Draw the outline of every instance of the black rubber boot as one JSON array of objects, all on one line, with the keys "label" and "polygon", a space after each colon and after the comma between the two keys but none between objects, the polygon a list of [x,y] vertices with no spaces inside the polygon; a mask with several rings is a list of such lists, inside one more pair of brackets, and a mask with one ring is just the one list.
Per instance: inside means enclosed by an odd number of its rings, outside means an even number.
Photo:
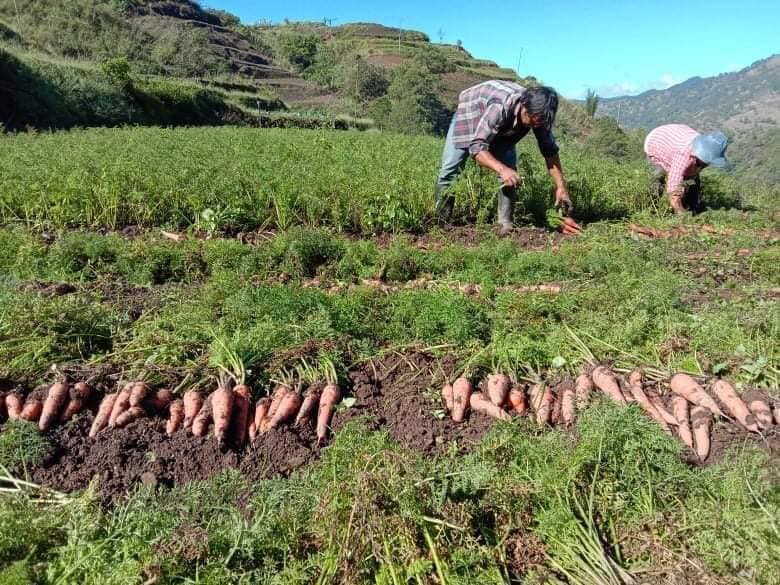
[{"label": "black rubber boot", "polygon": [[517,193],[515,188],[502,187],[497,194],[497,222],[499,231],[499,235],[505,235],[511,232],[514,227],[513,217]]},{"label": "black rubber boot", "polygon": [[449,194],[448,188],[444,186],[436,185],[435,190],[435,197],[437,217],[439,225],[447,225],[451,222],[454,209],[455,198]]}]

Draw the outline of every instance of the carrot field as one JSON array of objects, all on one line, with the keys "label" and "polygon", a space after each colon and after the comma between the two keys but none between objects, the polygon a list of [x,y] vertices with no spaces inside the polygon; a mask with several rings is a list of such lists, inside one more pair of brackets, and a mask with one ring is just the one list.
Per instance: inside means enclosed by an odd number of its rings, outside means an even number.
[{"label": "carrot field", "polygon": [[[776,192],[709,171],[704,175],[704,213],[678,218],[652,194],[645,165],[602,158],[564,141],[561,154],[582,235],[565,238],[546,225],[552,186],[533,144],[519,150],[524,181],[513,234],[499,238],[493,228],[495,178],[470,167],[457,186],[456,226],[436,226],[432,192],[442,140],[380,133],[228,128],[124,128],[0,136],[0,395],[0,583],[253,583],[498,584],[743,583],[780,584],[780,492],[778,488],[780,379],[780,233]],[[629,379],[639,374],[638,390],[671,411],[680,392],[670,379],[685,373],[725,411],[716,417],[706,407],[708,451],[684,444],[677,429],[649,416]],[[501,373],[524,398],[525,408],[504,408],[498,419],[468,408],[462,422],[454,422],[441,390],[461,377],[488,398],[488,376]],[[43,406],[55,382],[87,383],[89,396],[45,430],[10,413],[8,396]],[[340,390],[324,427],[316,428],[323,404],[296,422],[295,409],[262,428],[254,413],[284,386],[301,401],[333,384]],[[92,431],[104,398],[142,381],[135,419]],[[168,427],[170,404],[196,396],[207,401],[214,422],[225,408],[230,426]],[[713,391],[716,379],[726,380],[750,408],[767,404],[770,419],[751,430]],[[234,385],[248,385],[248,416],[240,414],[241,400],[212,397]],[[573,419],[561,409],[564,395],[573,399],[582,375],[596,385],[577,396]],[[616,398],[598,382],[605,371],[617,385]],[[704,407],[682,400],[681,407],[695,415]]]}]

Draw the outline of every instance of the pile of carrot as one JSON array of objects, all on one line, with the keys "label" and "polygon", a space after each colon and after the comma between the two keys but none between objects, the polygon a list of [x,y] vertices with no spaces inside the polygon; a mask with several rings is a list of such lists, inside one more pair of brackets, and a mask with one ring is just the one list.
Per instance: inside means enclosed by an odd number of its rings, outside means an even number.
[{"label": "pile of carrot", "polygon": [[780,401],[772,408],[764,398],[756,396],[745,402],[730,383],[721,379],[712,380],[708,392],[692,377],[686,374],[675,374],[668,382],[670,392],[668,403],[660,394],[645,388],[641,372],[637,370],[632,371],[625,380],[621,380],[612,370],[604,366],[598,366],[588,373],[581,374],[572,384],[559,387],[557,392],[544,382],[537,382],[529,385],[514,383],[504,374],[491,374],[483,383],[483,391],[475,391],[471,381],[464,377],[457,378],[453,384],[446,383],[441,391],[445,408],[456,424],[462,422],[470,410],[501,420],[508,420],[513,415],[533,414],[540,425],[554,424],[575,425],[576,411],[588,405],[595,390],[621,405],[636,404],[670,435],[675,435],[703,461],[709,457],[713,416],[731,420],[747,431],[758,433],[780,423]]},{"label": "pile of carrot", "polygon": [[[167,416],[166,433],[170,436],[179,431],[203,438],[211,431],[221,445],[231,443],[238,448],[272,429],[291,423],[299,427],[314,423],[319,444],[327,438],[333,413],[342,396],[341,388],[334,382],[311,386],[306,393],[287,384],[279,384],[270,396],[253,401],[251,388],[243,384],[233,386],[227,381],[221,379],[217,389],[205,398],[199,390],[189,390],[179,399],[168,389],[153,390],[143,381],[126,383],[120,391],[105,394],[99,404],[89,434],[92,439],[111,429],[124,427],[134,421],[154,415]],[[19,419],[37,423],[41,431],[48,431],[58,424],[66,422],[85,408],[92,394],[92,387],[82,382],[71,385],[65,382],[57,382],[49,387],[44,396],[39,392],[32,392],[26,399],[16,392],[0,395],[0,418]]]}]

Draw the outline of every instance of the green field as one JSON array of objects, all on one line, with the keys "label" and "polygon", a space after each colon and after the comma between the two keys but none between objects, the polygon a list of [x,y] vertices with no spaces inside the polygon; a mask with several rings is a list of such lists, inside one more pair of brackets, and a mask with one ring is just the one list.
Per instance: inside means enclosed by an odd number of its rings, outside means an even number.
[{"label": "green field", "polygon": [[[422,451],[399,437],[403,424],[372,419],[353,375],[397,358],[422,406],[418,417],[441,423],[440,376],[464,373],[476,381],[495,369],[546,379],[578,374],[589,363],[607,363],[622,372],[641,365],[660,379],[678,370],[707,378],[717,375],[780,400],[780,290],[777,193],[768,188],[748,188],[714,172],[705,175],[705,213],[677,219],[651,195],[645,166],[595,157],[581,147],[564,143],[561,155],[583,235],[566,240],[545,227],[552,187],[533,143],[520,148],[525,186],[517,212],[518,234],[498,239],[491,227],[496,179],[471,167],[457,186],[457,220],[475,228],[436,228],[431,193],[442,143],[439,139],[374,133],[222,128],[127,128],[0,136],[0,383],[29,390],[52,380],[51,365],[115,380],[143,376],[154,386],[209,388],[227,354],[240,357],[257,396],[264,394],[280,373],[305,361],[321,372],[332,365],[348,396],[338,413],[346,419],[331,443],[289,473],[249,473],[241,466],[170,487],[134,484],[128,495],[106,502],[100,481],[80,490],[52,494],[35,475],[56,447],[85,427],[78,419],[56,432],[40,435],[24,424],[4,423],[0,438],[1,483],[11,491],[0,495],[0,583],[586,583],[780,583],[780,502],[777,429],[757,441],[737,432],[707,465],[692,464],[682,443],[666,434],[637,408],[597,401],[579,414],[576,429],[540,428],[529,417],[496,424],[471,447],[465,440]],[[631,223],[668,231],[670,238],[644,238],[631,231]],[[138,439],[139,458],[152,464],[160,454]],[[122,466],[130,454],[119,450],[102,464]],[[174,242],[162,230],[184,236]]]}]

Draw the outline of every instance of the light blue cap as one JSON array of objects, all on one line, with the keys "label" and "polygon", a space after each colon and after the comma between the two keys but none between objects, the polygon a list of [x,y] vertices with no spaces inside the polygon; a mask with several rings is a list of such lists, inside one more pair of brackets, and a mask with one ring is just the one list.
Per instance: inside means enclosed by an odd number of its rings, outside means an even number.
[{"label": "light blue cap", "polygon": [[716,131],[708,134],[701,134],[694,139],[692,145],[692,154],[705,163],[715,167],[724,168],[730,165],[724,155],[728,145],[728,139],[721,131]]}]

